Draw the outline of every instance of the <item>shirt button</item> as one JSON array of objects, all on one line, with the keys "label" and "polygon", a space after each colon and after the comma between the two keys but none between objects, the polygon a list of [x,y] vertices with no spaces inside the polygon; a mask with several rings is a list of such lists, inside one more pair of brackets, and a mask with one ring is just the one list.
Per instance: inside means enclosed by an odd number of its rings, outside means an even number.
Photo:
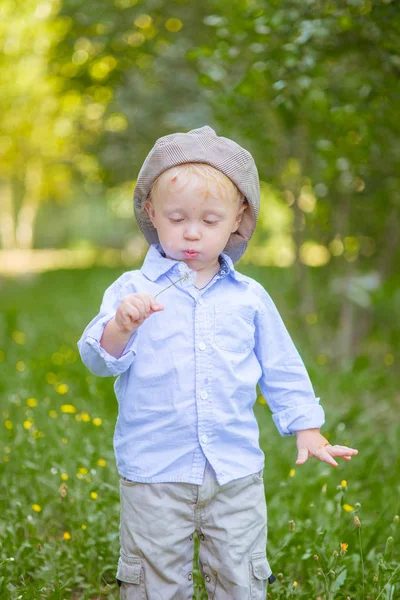
[{"label": "shirt button", "polygon": [[200,350],[205,350],[206,348],[206,344],[204,342],[200,342],[198,346]]},{"label": "shirt button", "polygon": [[202,437],[202,441],[203,443],[207,443],[208,439],[208,436],[207,435],[203,435]]},{"label": "shirt button", "polygon": [[203,390],[200,395],[201,399],[205,400],[206,399],[208,398],[208,394],[206,390]]}]

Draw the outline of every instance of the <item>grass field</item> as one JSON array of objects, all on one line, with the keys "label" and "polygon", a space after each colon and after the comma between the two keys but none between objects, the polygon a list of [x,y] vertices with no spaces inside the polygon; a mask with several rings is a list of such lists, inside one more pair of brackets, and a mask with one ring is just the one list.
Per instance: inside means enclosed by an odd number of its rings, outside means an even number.
[{"label": "grass field", "polygon": [[[1,471],[0,506],[0,599],[118,599],[115,573],[118,554],[118,478],[113,457],[112,440],[117,407],[112,388],[113,380],[92,376],[82,364],[75,345],[85,325],[97,311],[104,290],[122,271],[101,268],[84,271],[60,271],[17,280],[0,280],[0,380],[1,406],[0,467]],[[269,598],[384,600],[400,598],[399,528],[400,496],[398,366],[376,361],[347,373],[314,358],[307,322],[290,329],[297,319],[287,307],[288,326],[309,369],[315,389],[328,415],[324,432],[333,443],[348,444],[358,448],[360,454],[348,464],[342,462],[337,470],[310,459],[303,467],[295,467],[295,438],[280,438],[273,424],[268,407],[258,402],[254,407],[260,426],[260,442],[266,456],[264,477],[269,516],[269,559],[277,580],[269,589]],[[287,284],[280,272],[271,273],[267,287],[281,311]],[[195,564],[195,599],[206,600],[203,583]]]}]

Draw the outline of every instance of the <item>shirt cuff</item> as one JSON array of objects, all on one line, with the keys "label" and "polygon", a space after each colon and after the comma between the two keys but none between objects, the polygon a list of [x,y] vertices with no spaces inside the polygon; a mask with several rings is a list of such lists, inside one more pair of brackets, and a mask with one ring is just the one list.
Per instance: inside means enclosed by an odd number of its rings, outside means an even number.
[{"label": "shirt cuff", "polygon": [[110,375],[115,376],[120,374],[127,370],[132,363],[135,355],[136,355],[136,348],[137,330],[132,334],[120,357],[116,358],[107,352],[100,344],[101,339],[105,328],[108,323],[115,315],[107,315],[101,319],[87,332],[86,341],[96,352],[103,360]]},{"label": "shirt cuff", "polygon": [[323,408],[319,404],[319,398],[316,398],[317,403],[301,405],[283,410],[273,414],[273,419],[278,430],[282,436],[286,436],[294,434],[296,431],[315,428],[319,428],[325,423],[325,416]]}]

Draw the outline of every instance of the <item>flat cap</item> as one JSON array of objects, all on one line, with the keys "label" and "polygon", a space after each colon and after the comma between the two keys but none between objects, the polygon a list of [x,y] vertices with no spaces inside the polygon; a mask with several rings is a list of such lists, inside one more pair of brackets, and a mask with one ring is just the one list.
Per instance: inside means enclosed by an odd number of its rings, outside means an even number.
[{"label": "flat cap", "polygon": [[238,231],[231,235],[224,250],[234,262],[238,261],[245,251],[255,228],[260,206],[260,192],[258,172],[253,158],[251,154],[234,141],[224,137],[219,137],[211,127],[206,126],[184,133],[175,133],[159,138],[145,160],[139,173],[134,193],[134,210],[136,219],[141,230],[149,244],[159,243],[158,235],[147,214],[142,208],[149,195],[152,185],[163,172],[175,166],[186,163],[205,163],[221,171],[233,182],[246,198],[249,206],[245,211]]}]

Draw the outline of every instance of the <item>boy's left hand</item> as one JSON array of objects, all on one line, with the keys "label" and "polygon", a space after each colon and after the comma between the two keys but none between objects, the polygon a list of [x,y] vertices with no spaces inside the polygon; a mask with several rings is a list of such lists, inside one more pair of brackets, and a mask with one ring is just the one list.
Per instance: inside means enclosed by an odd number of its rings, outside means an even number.
[{"label": "boy's left hand", "polygon": [[326,438],[322,436],[319,429],[310,429],[306,430],[296,431],[298,453],[298,457],[295,464],[300,465],[305,463],[309,457],[315,457],[322,461],[330,464],[336,468],[338,464],[333,457],[340,457],[347,461],[350,461],[352,456],[358,454],[358,450],[346,446],[336,445],[332,446]]}]

